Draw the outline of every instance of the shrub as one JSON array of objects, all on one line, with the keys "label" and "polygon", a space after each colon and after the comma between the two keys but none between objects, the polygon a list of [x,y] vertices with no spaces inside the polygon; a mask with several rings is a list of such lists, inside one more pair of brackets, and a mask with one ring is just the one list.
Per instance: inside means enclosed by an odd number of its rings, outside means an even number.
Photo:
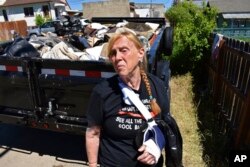
[{"label": "shrub", "polygon": [[210,47],[208,40],[211,32],[212,32],[216,25],[216,19],[217,11],[215,8],[206,6],[204,2],[202,7],[195,5],[192,1],[188,1],[184,0],[186,1],[181,2],[167,10],[165,14],[166,18],[169,20],[171,25],[174,26],[173,54],[170,57],[172,71],[178,73],[184,73],[189,71],[193,71],[200,62],[205,55],[203,53],[208,53],[207,51]]},{"label": "shrub", "polygon": [[36,16],[35,14],[35,22],[36,26],[40,26],[44,23],[45,23],[46,20],[45,19],[41,14],[37,14]]}]

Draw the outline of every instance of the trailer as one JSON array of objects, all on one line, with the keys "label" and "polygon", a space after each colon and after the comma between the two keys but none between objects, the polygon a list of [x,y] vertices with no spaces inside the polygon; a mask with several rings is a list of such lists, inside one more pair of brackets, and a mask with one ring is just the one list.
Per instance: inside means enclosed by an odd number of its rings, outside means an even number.
[{"label": "trailer", "polygon": [[[94,86],[101,81],[115,74],[114,70],[110,62],[104,61],[92,61],[45,59],[38,57],[16,57],[6,56],[4,50],[14,41],[10,41],[0,44],[0,123],[11,124],[49,130],[69,133],[82,134],[86,131],[87,121],[85,114],[91,92]],[[150,49],[147,53],[148,65],[148,72],[152,73],[160,78],[165,82],[165,86],[169,88],[170,71],[169,66],[169,61],[163,59],[162,54],[167,55],[171,55],[172,45],[172,27],[166,27],[165,18],[92,18],[92,22],[107,23],[116,23],[125,20],[132,22],[138,22],[142,23],[149,22],[160,24],[160,29]]]}]

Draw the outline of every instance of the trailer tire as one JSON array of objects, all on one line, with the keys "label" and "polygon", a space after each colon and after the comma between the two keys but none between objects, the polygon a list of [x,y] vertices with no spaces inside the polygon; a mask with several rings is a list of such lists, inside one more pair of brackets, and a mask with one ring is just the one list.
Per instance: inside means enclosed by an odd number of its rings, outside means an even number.
[{"label": "trailer tire", "polygon": [[165,39],[164,38],[165,42],[166,53],[168,56],[172,54],[173,46],[173,27],[166,27],[165,32],[165,37],[164,35]]}]

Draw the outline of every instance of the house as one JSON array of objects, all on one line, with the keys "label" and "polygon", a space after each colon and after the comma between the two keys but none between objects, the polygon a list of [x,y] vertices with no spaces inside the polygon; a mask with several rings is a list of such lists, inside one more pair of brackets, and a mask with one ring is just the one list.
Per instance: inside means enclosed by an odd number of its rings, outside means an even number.
[{"label": "house", "polygon": [[106,1],[83,2],[83,17],[89,19],[93,17],[130,17],[130,7],[129,0],[110,0]]},{"label": "house", "polygon": [[67,0],[0,0],[0,22],[11,21],[26,20],[27,24],[27,26],[35,26],[35,18],[36,14],[40,14],[46,17],[51,17],[52,20],[54,20],[61,17],[62,13],[70,9],[69,4],[68,6]]},{"label": "house", "polygon": [[165,11],[165,7],[163,3],[135,3],[135,11],[137,15],[138,13],[139,17],[165,17],[164,14],[166,10]]},{"label": "house", "polygon": [[220,28],[250,28],[250,0],[209,0],[207,5],[209,6],[207,7],[215,7],[217,8],[219,13],[217,19],[217,27]]},{"label": "house", "polygon": [[129,2],[129,0],[107,0],[109,1],[105,1],[85,2],[83,4],[83,15],[85,18],[100,17],[164,17],[165,7],[163,3],[139,3]]}]

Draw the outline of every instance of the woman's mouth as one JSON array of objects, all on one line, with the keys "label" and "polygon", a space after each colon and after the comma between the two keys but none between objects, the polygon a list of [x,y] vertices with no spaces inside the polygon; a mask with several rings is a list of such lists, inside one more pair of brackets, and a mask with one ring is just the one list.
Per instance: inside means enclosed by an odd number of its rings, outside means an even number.
[{"label": "woman's mouth", "polygon": [[124,65],[116,65],[116,69],[119,70],[120,70],[124,69]]}]

